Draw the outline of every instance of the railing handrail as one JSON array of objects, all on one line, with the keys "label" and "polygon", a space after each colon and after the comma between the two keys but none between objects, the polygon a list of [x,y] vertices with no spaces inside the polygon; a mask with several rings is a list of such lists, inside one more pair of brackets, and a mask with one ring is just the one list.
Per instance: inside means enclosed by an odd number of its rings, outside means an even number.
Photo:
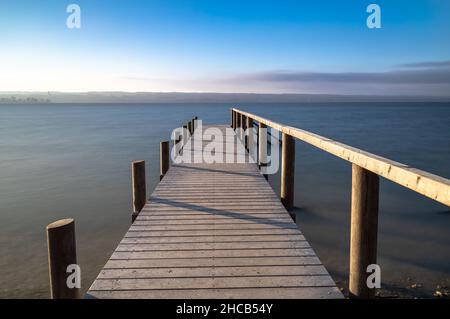
[{"label": "railing handrail", "polygon": [[240,110],[232,107],[232,111],[239,113],[256,121],[264,124],[286,134],[303,141],[320,149],[352,163],[396,183],[443,204],[450,207],[450,180],[446,178],[423,171],[409,166],[362,150],[313,133],[308,131],[278,123],[245,111]]}]

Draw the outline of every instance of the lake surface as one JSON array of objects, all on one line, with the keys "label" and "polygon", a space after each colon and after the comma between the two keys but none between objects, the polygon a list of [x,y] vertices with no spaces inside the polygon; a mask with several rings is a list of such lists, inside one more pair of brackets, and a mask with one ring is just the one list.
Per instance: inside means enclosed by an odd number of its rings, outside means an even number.
[{"label": "lake surface", "polygon": [[[45,105],[0,105],[0,298],[45,298],[49,297],[45,226],[60,218],[75,217],[78,257],[83,279],[83,289],[87,289],[95,278],[130,225],[131,199],[130,162],[141,158],[147,162],[147,191],[151,191],[159,181],[159,142],[168,139],[172,130],[196,115],[207,124],[230,123],[230,104],[133,104],[129,105],[85,104]],[[337,104],[243,104],[238,107],[284,124],[295,126],[444,177],[450,178],[450,104],[341,103]],[[450,209],[433,201],[381,178],[379,225],[378,262],[381,266],[383,287],[390,293],[411,296],[431,297],[437,285],[450,285]],[[295,199],[297,222],[311,244],[339,286],[346,287],[348,268],[351,176],[351,164],[297,140],[296,153],[296,192]],[[279,191],[279,174],[268,178],[275,191]],[[424,284],[420,289],[404,289],[412,283]]]}]

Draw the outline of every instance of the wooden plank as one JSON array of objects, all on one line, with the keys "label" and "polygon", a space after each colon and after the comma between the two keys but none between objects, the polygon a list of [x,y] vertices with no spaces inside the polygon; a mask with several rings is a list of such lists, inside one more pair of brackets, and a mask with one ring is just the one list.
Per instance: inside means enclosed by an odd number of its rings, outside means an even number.
[{"label": "wooden plank", "polygon": [[284,257],[277,257],[276,259],[269,257],[263,257],[259,258],[251,257],[244,257],[212,258],[188,258],[182,259],[178,258],[166,259],[153,259],[149,261],[148,259],[125,259],[127,260],[119,259],[110,259],[106,264],[104,268],[112,269],[115,268],[121,269],[126,268],[153,268],[170,267],[174,268],[185,267],[216,267],[225,266],[229,267],[246,266],[260,266],[269,265],[273,266],[288,265],[321,265],[321,263],[317,256],[286,256]]},{"label": "wooden plank", "polygon": [[153,278],[113,279],[96,280],[91,289],[94,290],[133,290],[152,289],[156,290],[161,289],[200,289],[223,288],[269,288],[292,287],[328,287],[336,285],[328,275],[308,275],[306,276],[266,276],[228,277],[209,277],[185,278],[181,277],[175,278]]},{"label": "wooden plank", "polygon": [[240,223],[232,224],[224,224],[194,225],[196,224],[184,225],[134,225],[130,227],[129,231],[176,231],[174,232],[189,230],[212,230],[210,229],[219,230],[237,230],[270,229],[274,228],[279,229],[279,228],[286,229],[297,229],[296,225],[291,223],[274,223],[270,222],[270,223],[244,224]]},{"label": "wooden plank", "polygon": [[221,210],[209,209],[201,210],[179,209],[173,209],[159,210],[153,214],[149,209],[149,211],[145,211],[140,215],[142,220],[149,219],[147,218],[155,217],[155,219],[159,219],[165,216],[169,217],[171,220],[175,219],[172,215],[179,217],[184,215],[193,217],[197,216],[197,218],[207,218],[207,217],[216,219],[223,218],[232,218],[240,220],[255,219],[260,219],[262,218],[267,219],[279,217],[288,217],[285,211],[281,209],[269,209],[265,210],[251,209],[233,209]]},{"label": "wooden plank", "polygon": [[126,244],[122,243],[117,247],[116,252],[134,251],[147,251],[170,250],[174,251],[187,250],[216,250],[239,249],[272,249],[276,248],[280,249],[285,248],[285,249],[298,248],[310,248],[309,243],[303,240],[304,241],[279,241],[273,242],[274,241],[245,242],[237,242],[219,243],[215,242],[207,243],[178,243],[174,244],[166,243],[156,243],[151,244],[139,243]]},{"label": "wooden plank", "polygon": [[247,243],[265,241],[265,242],[278,241],[286,242],[293,241],[298,241],[305,240],[305,237],[302,235],[289,235],[285,234],[279,235],[264,235],[260,236],[254,235],[250,236],[243,234],[242,235],[230,236],[213,236],[191,237],[153,237],[123,238],[121,242],[123,244],[159,243],[163,244],[176,243],[208,243],[213,242],[218,243],[241,242]]},{"label": "wooden plank", "polygon": [[156,268],[136,269],[132,268],[118,269],[103,269],[97,278],[104,279],[159,278],[196,277],[206,277],[210,276],[219,277],[231,277],[256,276],[260,275],[271,276],[285,276],[324,275],[328,275],[327,271],[322,265],[294,266],[269,266],[213,267],[206,267],[198,268],[194,267],[178,268],[172,268],[168,267],[162,268]]},{"label": "wooden plank", "polygon": [[255,289],[251,288],[241,289],[205,289],[201,290],[197,289],[173,290],[126,290],[92,291],[88,291],[87,298],[94,298],[123,299],[127,298],[138,299],[168,299],[172,298],[179,299],[272,299],[297,299],[301,298],[310,299],[342,299],[342,293],[335,287],[316,287],[312,289],[309,287],[287,287],[283,288],[271,288]]},{"label": "wooden plank", "polygon": [[243,215],[243,213],[231,212],[221,215],[217,214],[213,214],[206,212],[181,212],[179,213],[167,212],[167,214],[163,214],[153,215],[150,213],[140,215],[140,219],[138,223],[146,221],[171,221],[175,222],[175,219],[182,222],[185,221],[217,221],[215,222],[224,221],[230,221],[237,222],[242,221],[257,220],[255,221],[265,220],[272,221],[278,218],[284,218],[282,219],[290,218],[284,213],[275,213],[277,212],[269,213],[256,213],[250,212],[245,214],[250,216]]},{"label": "wooden plank", "polygon": [[248,235],[266,235],[281,234],[285,235],[292,234],[299,234],[298,230],[294,229],[260,229],[256,230],[196,230],[185,230],[176,232],[176,233],[168,231],[154,231],[150,232],[146,231],[130,231],[124,236],[128,238],[133,237],[171,237],[194,236],[231,236],[240,235],[244,232]]},{"label": "wooden plank", "polygon": [[138,251],[124,252],[116,250],[112,255],[110,259],[154,259],[177,258],[222,258],[245,257],[272,257],[305,256],[316,256],[313,250],[309,248],[276,249],[267,249],[233,249],[211,250],[207,250],[195,251],[197,250],[187,251],[182,250],[176,251]]},{"label": "wooden plank", "polygon": [[[220,225],[251,224],[256,224],[262,222],[258,219],[253,218],[251,219],[239,219],[232,217],[227,217],[211,216],[210,218],[196,219],[191,220],[167,219],[163,220],[154,218],[151,216],[146,216],[150,218],[145,219],[141,219],[140,221],[134,223],[134,226],[149,225]],[[273,217],[267,220],[271,223],[290,223],[291,219],[290,217],[286,217]]]}]

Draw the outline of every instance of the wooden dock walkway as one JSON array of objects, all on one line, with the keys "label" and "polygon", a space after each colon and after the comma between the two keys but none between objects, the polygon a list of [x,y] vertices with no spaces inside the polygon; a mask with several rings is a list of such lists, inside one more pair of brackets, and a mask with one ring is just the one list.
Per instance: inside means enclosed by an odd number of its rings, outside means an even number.
[{"label": "wooden dock walkway", "polygon": [[[379,179],[384,178],[450,208],[450,180],[295,127],[288,126],[232,107],[230,111],[232,125],[196,126],[196,117],[183,126],[182,139],[176,129],[174,136],[174,165],[169,166],[169,141],[160,143],[160,172],[162,179],[148,200],[145,185],[145,161],[135,161],[132,165],[133,203],[132,225],[86,294],[88,298],[341,298],[343,296],[288,213],[294,206],[296,140],[313,146],[350,163],[352,168],[349,274],[349,298],[374,298],[379,285],[380,268],[377,262],[379,195]],[[76,265],[75,220],[62,219],[48,225],[46,229],[51,293],[52,298],[79,298],[80,288],[68,284],[67,269]],[[281,147],[280,200],[261,174],[273,174],[278,171],[279,143]],[[75,278],[79,278],[79,268],[75,267]],[[277,132],[282,134],[281,140],[276,138]],[[195,161],[186,161],[186,155]]]},{"label": "wooden dock walkway", "polygon": [[[343,298],[341,293],[313,250],[255,164],[247,163],[236,164],[205,163],[172,165],[112,255],[87,293],[87,298],[324,298]],[[247,153],[238,138],[233,148],[233,157],[240,152]],[[236,134],[226,125],[215,125],[225,134]],[[188,151],[194,154],[202,150],[194,147]],[[223,152],[225,157],[227,151],[225,146]]]}]

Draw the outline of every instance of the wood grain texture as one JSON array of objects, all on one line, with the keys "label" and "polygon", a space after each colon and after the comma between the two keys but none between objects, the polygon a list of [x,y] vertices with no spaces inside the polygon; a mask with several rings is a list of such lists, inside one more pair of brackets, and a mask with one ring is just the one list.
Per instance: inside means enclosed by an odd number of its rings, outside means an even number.
[{"label": "wood grain texture", "polygon": [[50,294],[52,299],[75,299],[80,297],[80,288],[69,288],[67,284],[67,279],[69,275],[67,272],[67,266],[77,264],[75,230],[75,221],[72,219],[63,219],[50,224],[46,227],[48,252],[49,271],[50,283]]},{"label": "wood grain texture", "polygon": [[379,179],[379,177],[375,174],[353,164],[352,169],[352,189],[351,212],[351,225],[350,258],[349,294],[353,298],[372,298],[376,295],[374,289],[369,289],[366,282],[368,274],[367,266],[377,263],[377,244],[378,222]]}]

